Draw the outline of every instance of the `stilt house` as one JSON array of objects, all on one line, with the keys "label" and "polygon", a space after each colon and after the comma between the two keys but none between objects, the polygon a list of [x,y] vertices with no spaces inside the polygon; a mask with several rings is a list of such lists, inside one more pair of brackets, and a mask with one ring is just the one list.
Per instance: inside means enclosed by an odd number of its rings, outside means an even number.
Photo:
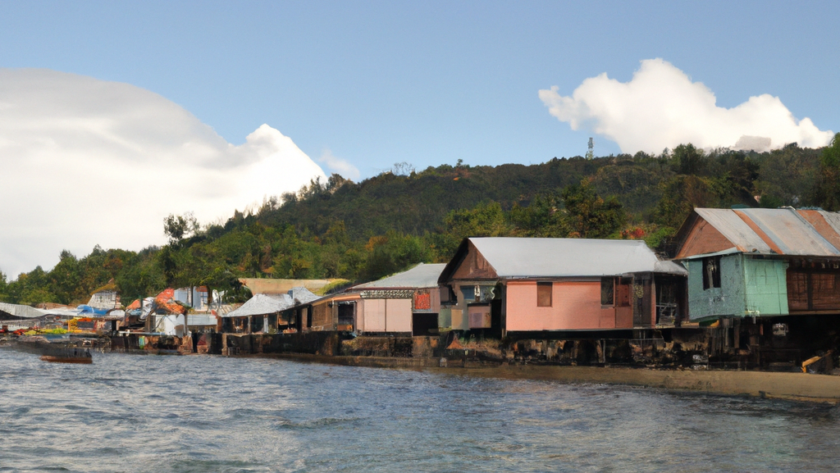
[{"label": "stilt house", "polygon": [[643,241],[631,240],[561,239],[551,238],[469,238],[462,241],[453,259],[447,264],[440,277],[441,295],[440,325],[455,330],[483,330],[500,335],[509,332],[616,330],[671,325],[685,315],[684,292],[686,270],[677,264],[659,259]]},{"label": "stilt house", "polygon": [[440,306],[438,280],[445,264],[420,264],[411,269],[380,280],[354,286],[340,293],[325,297],[312,303],[309,309],[304,308],[311,316],[302,330],[355,332],[368,335],[400,334],[405,335],[428,335],[438,332],[438,314]]},{"label": "stilt house", "polygon": [[678,231],[676,258],[684,263],[689,272],[688,298],[691,321],[727,317],[739,318],[795,315],[840,314],[840,214],[821,210],[769,209],[713,209],[697,208]]}]

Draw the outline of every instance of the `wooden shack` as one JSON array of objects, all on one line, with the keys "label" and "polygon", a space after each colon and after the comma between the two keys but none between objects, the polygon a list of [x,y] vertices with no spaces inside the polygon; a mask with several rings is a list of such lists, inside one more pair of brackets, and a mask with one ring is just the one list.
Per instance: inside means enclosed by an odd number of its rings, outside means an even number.
[{"label": "wooden shack", "polygon": [[307,307],[294,308],[311,314],[311,319],[304,318],[306,325],[301,330],[354,332],[366,335],[429,335],[438,333],[439,291],[437,281],[445,264],[421,264],[406,271],[375,281],[351,287],[339,293],[327,296],[312,303]]}]

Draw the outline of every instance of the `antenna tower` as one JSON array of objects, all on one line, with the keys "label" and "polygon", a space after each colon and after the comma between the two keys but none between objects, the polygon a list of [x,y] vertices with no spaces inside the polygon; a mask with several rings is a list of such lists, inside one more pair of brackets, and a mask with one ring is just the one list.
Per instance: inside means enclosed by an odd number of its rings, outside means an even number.
[{"label": "antenna tower", "polygon": [[588,150],[586,154],[586,159],[593,159],[594,157],[594,150],[593,152],[594,145],[594,141],[592,137],[590,137],[588,143]]}]

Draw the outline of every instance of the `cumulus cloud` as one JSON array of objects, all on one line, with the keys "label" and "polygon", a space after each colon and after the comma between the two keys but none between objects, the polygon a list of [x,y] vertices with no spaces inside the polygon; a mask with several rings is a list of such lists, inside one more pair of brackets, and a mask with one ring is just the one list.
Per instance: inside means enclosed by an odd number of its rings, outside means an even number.
[{"label": "cumulus cloud", "polygon": [[642,151],[657,153],[685,142],[703,148],[729,147],[735,149],[753,149],[760,151],[778,148],[795,142],[804,147],[819,147],[827,145],[833,136],[832,131],[820,131],[809,118],[797,120],[778,98],[767,94],[752,97],[734,108],[717,107],[715,94],[702,83],[692,81],[684,72],[662,59],[643,60],[629,82],[623,83],[607,77],[606,73],[585,80],[573,92],[571,96],[561,96],[556,86],[539,91],[539,97],[556,119],[569,123],[573,130],[584,128],[615,141],[624,153]]},{"label": "cumulus cloud", "polygon": [[358,181],[361,172],[353,165],[349,162],[341,158],[334,156],[330,149],[325,149],[322,153],[318,161],[326,166],[331,171],[339,174],[346,178],[354,181]]},{"label": "cumulus cloud", "polygon": [[230,216],[234,211],[261,202],[264,197],[297,190],[313,178],[327,178],[321,168],[296,146],[290,138],[265,124],[249,135],[243,145],[230,144],[185,109],[159,95],[134,86],[48,70],[24,69],[0,69],[0,165],[2,169],[0,192],[0,269],[12,276],[40,264],[47,269],[56,263],[62,248],[83,256],[97,244],[105,248],[139,249],[152,244],[163,244],[162,220],[167,214],[192,211],[199,220],[206,222]]}]

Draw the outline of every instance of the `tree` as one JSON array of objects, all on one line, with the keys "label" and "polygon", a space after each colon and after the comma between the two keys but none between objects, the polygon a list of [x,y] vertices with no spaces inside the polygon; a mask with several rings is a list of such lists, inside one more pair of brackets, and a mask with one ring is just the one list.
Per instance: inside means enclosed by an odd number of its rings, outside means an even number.
[{"label": "tree", "polygon": [[472,237],[490,237],[511,236],[514,232],[513,226],[509,223],[503,210],[498,202],[489,201],[478,205],[471,209],[454,210],[448,213],[444,220],[444,227],[434,239],[433,243],[440,257],[446,260],[452,256],[463,238]]},{"label": "tree", "polygon": [[567,214],[567,224],[571,231],[570,236],[586,238],[605,238],[619,230],[626,221],[626,214],[620,202],[614,196],[605,200],[596,194],[593,187],[588,179],[583,179],[580,183],[566,187],[561,193]]},{"label": "tree", "polygon": [[696,207],[711,207],[717,200],[714,183],[710,179],[687,175],[678,175],[663,183],[662,196],[652,213],[652,219],[656,224],[675,229],[679,227],[682,223]]},{"label": "tree", "polygon": [[367,262],[362,277],[367,280],[374,280],[406,269],[418,263],[431,261],[431,252],[428,245],[421,238],[390,231],[385,236],[372,238],[367,248],[369,252]]},{"label": "tree", "polygon": [[199,224],[192,212],[188,212],[183,215],[177,215],[171,214],[164,219],[164,233],[169,239],[171,244],[180,245],[183,239],[190,237],[201,229]]},{"label": "tree", "polygon": [[692,175],[701,174],[705,168],[705,159],[703,149],[697,149],[694,145],[690,144],[682,144],[676,147],[673,151],[672,158],[679,174]]},{"label": "tree", "polygon": [[0,302],[9,302],[8,287],[7,276],[0,270]]},{"label": "tree", "polygon": [[510,211],[510,220],[515,226],[517,235],[532,237],[566,237],[570,231],[567,219],[562,211],[563,202],[561,196],[555,193],[536,194],[527,207],[523,207],[517,204]]},{"label": "tree", "polygon": [[840,210],[840,133],[836,133],[829,146],[824,148],[821,156],[816,199],[818,204],[826,210],[833,211]]}]

